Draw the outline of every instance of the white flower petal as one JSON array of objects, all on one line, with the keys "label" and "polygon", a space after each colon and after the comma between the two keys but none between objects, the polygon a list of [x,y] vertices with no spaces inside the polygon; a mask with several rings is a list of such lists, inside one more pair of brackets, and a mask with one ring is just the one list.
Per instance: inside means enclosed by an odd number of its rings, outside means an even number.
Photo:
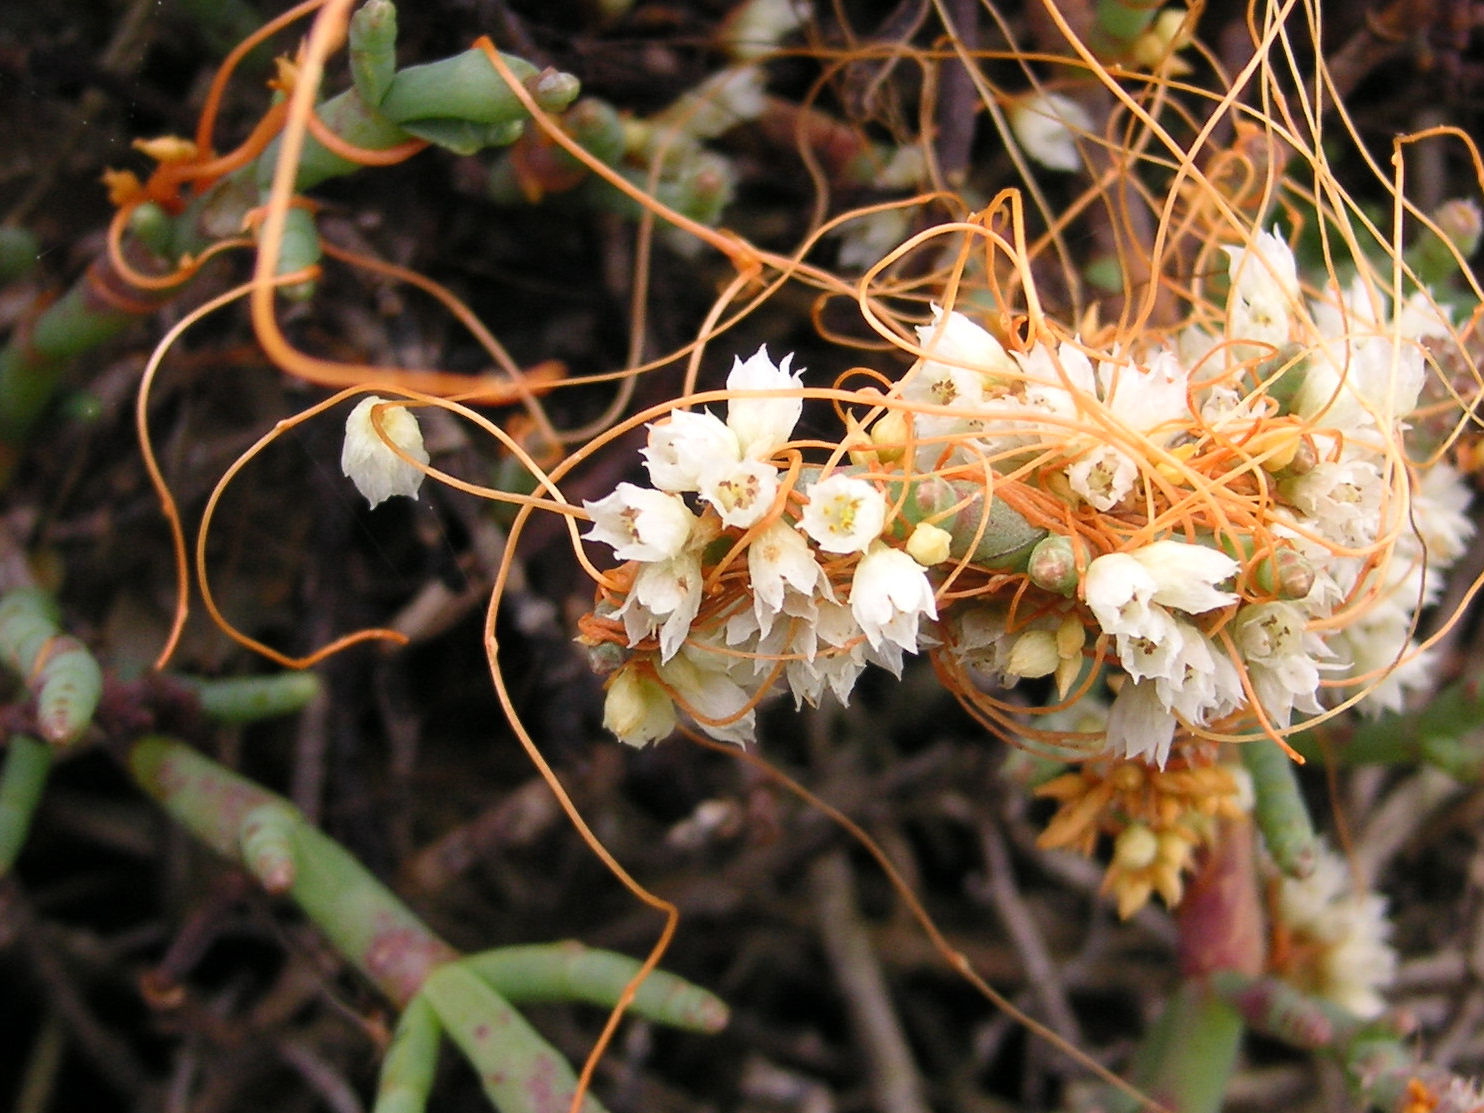
[{"label": "white flower petal", "polygon": [[1192,614],[1198,614],[1238,601],[1236,593],[1217,590],[1214,585],[1233,576],[1239,568],[1237,561],[1221,551],[1202,545],[1165,539],[1129,552],[1130,556],[1146,570],[1157,586],[1151,599],[1156,603]]}]

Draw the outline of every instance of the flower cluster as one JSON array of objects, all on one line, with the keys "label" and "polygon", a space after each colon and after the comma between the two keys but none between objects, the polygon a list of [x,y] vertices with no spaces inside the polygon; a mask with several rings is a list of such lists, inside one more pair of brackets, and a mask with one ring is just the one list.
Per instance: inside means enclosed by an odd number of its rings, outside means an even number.
[{"label": "flower cluster", "polygon": [[935,597],[917,546],[893,535],[888,497],[878,476],[803,467],[790,441],[803,408],[800,375],[770,360],[765,350],[735,364],[725,384],[730,395],[725,420],[710,413],[678,410],[649,428],[644,457],[652,488],[625,482],[603,499],[584,504],[593,524],[585,537],[607,544],[626,565],[614,576],[583,636],[592,646],[619,643],[628,651],[609,682],[604,722],[622,739],[638,746],[662,737],[675,727],[677,704],[713,737],[744,743],[754,735],[754,706],[775,685],[787,686],[799,703],[816,704],[827,690],[844,702],[868,662],[900,672],[904,653],[918,652],[922,620],[937,617]]},{"label": "flower cluster", "polygon": [[1229,249],[1230,286],[1223,333],[1195,326],[1146,349],[1096,355],[1075,338],[1038,342],[1011,353],[990,334],[959,314],[944,314],[920,332],[925,354],[902,388],[904,396],[932,406],[917,420],[919,469],[993,469],[1002,488],[1019,489],[1026,506],[1056,506],[1038,521],[1080,553],[1072,599],[1049,592],[1019,596],[1014,614],[997,601],[982,604],[997,635],[986,645],[984,616],[960,615],[948,640],[961,668],[1008,683],[1037,674],[1016,665],[1019,647],[1069,615],[1084,621],[1106,676],[1120,677],[1099,750],[1163,765],[1180,735],[1254,722],[1271,735],[1353,693],[1371,710],[1394,709],[1426,673],[1426,656],[1413,641],[1418,611],[1438,597],[1442,571],[1460,555],[1470,532],[1467,489],[1449,466],[1415,464],[1403,451],[1407,417],[1417,409],[1426,378],[1428,347],[1452,336],[1444,315],[1421,293],[1394,309],[1363,280],[1306,301],[1291,251],[1276,233],[1260,232],[1249,247]]},{"label": "flower cluster", "polygon": [[[1432,347],[1453,336],[1443,312],[1422,293],[1396,306],[1364,280],[1306,297],[1290,247],[1273,231],[1226,251],[1230,283],[1219,328],[1207,320],[1133,344],[1098,346],[1048,325],[1029,339],[1001,340],[960,313],[940,310],[919,331],[919,357],[868,429],[854,425],[848,467],[810,465],[791,439],[803,409],[801,378],[760,351],[731,370],[726,417],[680,409],[649,428],[644,457],[652,487],[627,483],[586,507],[594,522],[587,535],[628,563],[608,576],[584,636],[593,645],[613,645],[607,722],[625,740],[644,744],[671,730],[678,706],[717,738],[750,739],[755,705],[775,685],[813,705],[828,691],[844,701],[868,662],[900,672],[904,654],[926,649],[969,710],[1002,729],[1020,721],[992,689],[1051,676],[1064,706],[1086,696],[1112,695],[1099,730],[1055,737],[1083,754],[1164,764],[1186,742],[1255,730],[1279,737],[1303,717],[1352,697],[1373,708],[1395,708],[1427,668],[1414,636],[1419,610],[1438,597],[1441,570],[1459,556],[1470,533],[1465,485],[1444,463],[1425,467],[1406,455],[1407,418],[1420,406]],[[953,605],[939,618],[937,594],[951,579]]]},{"label": "flower cluster", "polygon": [[1381,1013],[1385,1004],[1379,992],[1393,981],[1397,959],[1387,940],[1390,930],[1383,898],[1370,892],[1357,892],[1346,861],[1322,844],[1312,873],[1304,878],[1282,877],[1276,885],[1273,913],[1275,942],[1271,963],[1276,974],[1307,992],[1343,1007],[1362,1018],[1373,1018]]}]

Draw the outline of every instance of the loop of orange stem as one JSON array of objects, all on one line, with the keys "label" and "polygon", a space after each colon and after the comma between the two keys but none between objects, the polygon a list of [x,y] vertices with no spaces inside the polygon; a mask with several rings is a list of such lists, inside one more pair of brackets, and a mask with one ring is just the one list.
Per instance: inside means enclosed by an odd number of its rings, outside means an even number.
[{"label": "loop of orange stem", "polygon": [[352,144],[335,133],[315,112],[311,111],[306,119],[310,134],[333,154],[348,161],[365,166],[391,166],[404,161],[429,147],[430,143],[426,139],[412,138],[389,148],[367,148]]},{"label": "loop of orange stem", "polygon": [[226,85],[239,62],[254,48],[281,29],[322,7],[328,0],[303,0],[299,4],[264,24],[231,50],[213,77],[198,124],[195,140],[198,149],[205,153],[213,148],[212,135]]},{"label": "loop of orange stem", "polygon": [[294,185],[326,57],[339,42],[352,0],[326,0],[314,22],[302,54],[297,81],[288,102],[287,117],[280,141],[279,155],[263,214],[250,305],[255,334],[267,357],[287,373],[317,385],[339,389],[360,386],[373,382],[434,395],[497,403],[512,396],[512,383],[503,379],[465,376],[434,370],[413,370],[375,365],[347,364],[306,355],[289,343],[279,327],[274,310],[274,278]]},{"label": "loop of orange stem", "polygon": [[[277,424],[234,461],[218,481],[206,503],[199,528],[195,555],[196,575],[204,606],[214,623],[235,642],[285,668],[294,669],[308,668],[348,647],[368,641],[379,640],[405,646],[409,640],[405,634],[391,629],[373,628],[340,637],[325,646],[302,657],[291,657],[243,633],[227,620],[218,607],[209,582],[206,548],[212,522],[221,497],[237,473],[284,432],[310,419],[360,391],[353,388],[341,392]],[[292,281],[295,276],[285,276],[285,280]],[[249,283],[248,292],[255,288]]]},{"label": "loop of orange stem", "polygon": [[152,666],[158,671],[163,670],[177,647],[189,612],[190,573],[185,535],[177,504],[157,461],[148,424],[148,404],[152,386],[165,355],[184,332],[212,312],[248,294],[251,286],[243,284],[216,297],[194,309],[168,331],[155,347],[146,366],[136,395],[135,412],[135,429],[147,474],[159,500],[170,535],[176,582],[176,601],[175,612],[164,644]]}]

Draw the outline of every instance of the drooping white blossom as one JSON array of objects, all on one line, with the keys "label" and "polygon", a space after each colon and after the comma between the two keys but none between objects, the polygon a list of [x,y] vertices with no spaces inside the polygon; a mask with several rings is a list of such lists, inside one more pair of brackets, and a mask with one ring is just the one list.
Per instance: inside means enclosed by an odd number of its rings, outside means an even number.
[{"label": "drooping white blossom", "polygon": [[[351,411],[347,418],[341,460],[341,471],[351,480],[373,508],[388,498],[398,495],[416,498],[424,477],[423,469],[401,458],[389,445],[389,441],[418,464],[426,466],[431,459],[425,448],[419,423],[413,412],[403,405],[391,404],[388,399],[373,395],[363,398]],[[373,424],[372,410],[380,405],[379,420],[386,440]]]}]

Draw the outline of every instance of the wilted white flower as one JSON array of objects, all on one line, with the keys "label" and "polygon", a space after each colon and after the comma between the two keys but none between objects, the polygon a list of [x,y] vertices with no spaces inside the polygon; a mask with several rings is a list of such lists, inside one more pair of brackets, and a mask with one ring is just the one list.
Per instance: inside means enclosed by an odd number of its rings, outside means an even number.
[{"label": "wilted white flower", "polygon": [[761,115],[765,105],[763,73],[754,66],[723,70],[706,79],[683,95],[667,108],[652,118],[654,124],[676,128],[685,134],[698,139],[713,139],[737,126]]},{"label": "wilted white flower", "polygon": [[840,473],[836,473],[812,485],[807,491],[808,501],[801,516],[801,528],[824,551],[836,553],[862,552],[880,536],[885,524],[886,502],[880,491],[868,481]]},{"label": "wilted white flower", "polygon": [[687,646],[684,650],[657,668],[658,676],[672,691],[676,700],[694,717],[701,730],[715,739],[746,745],[755,738],[755,714],[753,710],[742,711],[753,700],[753,694],[731,674],[735,659],[713,647]]},{"label": "wilted white flower", "polygon": [[1076,133],[1087,133],[1093,130],[1093,121],[1085,109],[1075,101],[1061,94],[1044,91],[1037,91],[1019,100],[1010,110],[1009,119],[1012,130],[1027,155],[1048,168],[1063,171],[1076,171],[1082,164],[1075,140]]},{"label": "wilted white flower", "polygon": [[808,10],[795,0],[745,0],[729,16],[721,34],[721,40],[733,57],[743,61],[753,61],[771,52],[783,38],[801,26]]},{"label": "wilted white flower", "polygon": [[[430,458],[425,448],[419,424],[412,410],[375,395],[363,398],[348,415],[341,460],[342,473],[350,478],[372,507],[397,494],[416,498],[424,477],[422,469],[398,456],[389,445],[388,440],[409,457],[425,466]],[[378,418],[387,439],[383,440],[373,424],[372,409],[378,405],[386,407],[379,412]]]}]

